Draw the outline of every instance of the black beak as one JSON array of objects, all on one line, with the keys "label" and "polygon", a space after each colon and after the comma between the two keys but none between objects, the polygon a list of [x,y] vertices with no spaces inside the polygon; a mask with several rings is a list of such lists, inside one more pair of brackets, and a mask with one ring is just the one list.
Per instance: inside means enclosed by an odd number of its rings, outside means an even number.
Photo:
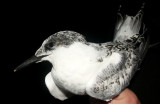
[{"label": "black beak", "polygon": [[32,55],[32,57],[25,61],[15,69],[14,68],[14,72],[15,72],[31,64],[39,61],[44,57],[47,55],[40,56],[38,57],[34,55],[33,57]]}]

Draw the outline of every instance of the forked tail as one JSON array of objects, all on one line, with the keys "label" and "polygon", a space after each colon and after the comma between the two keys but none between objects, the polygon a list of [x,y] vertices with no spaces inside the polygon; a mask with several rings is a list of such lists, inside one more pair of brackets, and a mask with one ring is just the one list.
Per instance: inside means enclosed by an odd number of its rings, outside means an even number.
[{"label": "forked tail", "polygon": [[[144,2],[141,8],[138,13],[134,16],[125,15],[124,18],[121,14],[121,13],[118,12],[118,16],[117,21],[115,28],[115,33],[113,41],[116,42],[120,42],[118,41],[122,42],[126,40],[131,38],[132,36],[136,34],[141,34],[139,33],[142,26],[142,22],[143,14]],[[145,32],[145,28],[143,25],[143,33]]]}]

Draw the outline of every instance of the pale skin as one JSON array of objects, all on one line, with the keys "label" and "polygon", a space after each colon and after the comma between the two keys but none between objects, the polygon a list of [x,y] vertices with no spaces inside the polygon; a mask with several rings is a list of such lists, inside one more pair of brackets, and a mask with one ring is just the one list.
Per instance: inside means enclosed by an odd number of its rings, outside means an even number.
[{"label": "pale skin", "polygon": [[140,104],[140,102],[138,98],[137,97],[134,92],[127,88],[126,89],[122,91],[119,95],[112,100],[108,102],[98,100],[91,98],[90,100],[90,104]]}]

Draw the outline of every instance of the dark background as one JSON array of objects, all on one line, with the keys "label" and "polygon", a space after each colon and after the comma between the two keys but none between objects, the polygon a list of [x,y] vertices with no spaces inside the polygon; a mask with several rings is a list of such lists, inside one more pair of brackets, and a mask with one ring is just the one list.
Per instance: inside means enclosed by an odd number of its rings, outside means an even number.
[{"label": "dark background", "polygon": [[[53,98],[49,93],[45,85],[44,80],[45,76],[51,69],[51,64],[47,62],[40,63],[31,65],[16,73],[12,70],[25,60],[32,56],[35,52],[41,45],[44,40],[49,36],[54,33],[63,30],[73,30],[78,32],[84,35],[88,41],[95,42],[102,42],[111,41],[113,37],[114,30],[114,26],[116,21],[116,15],[119,5],[122,4],[122,13],[126,13],[130,15],[135,15],[139,9],[143,1],[141,0],[114,0],[116,1],[94,2],[80,2],[76,1],[68,2],[61,1],[57,2],[50,2],[46,3],[42,2],[12,2],[2,3],[1,14],[1,53],[2,51],[1,57],[2,61],[1,77],[1,101],[6,104],[10,102],[14,104],[34,103],[47,104],[73,104],[78,103],[89,104],[88,100],[88,96],[76,96],[65,101],[60,101]],[[160,47],[154,47],[149,50],[142,64],[141,68],[135,75],[131,82],[129,88],[133,90],[137,95],[142,103],[143,104],[151,104],[158,103],[159,99],[160,84],[159,77],[160,69],[159,64],[160,54]],[[159,7],[158,2],[151,0],[146,0],[145,12],[144,17],[144,22],[148,30],[146,34],[150,35],[151,44],[160,41],[159,36],[160,24]]]}]

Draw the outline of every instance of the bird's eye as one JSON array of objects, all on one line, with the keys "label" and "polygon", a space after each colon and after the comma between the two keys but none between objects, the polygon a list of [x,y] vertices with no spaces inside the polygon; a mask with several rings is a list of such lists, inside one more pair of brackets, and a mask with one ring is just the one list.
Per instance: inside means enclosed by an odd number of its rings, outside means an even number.
[{"label": "bird's eye", "polygon": [[49,47],[53,47],[54,43],[52,42],[51,41],[48,45]]},{"label": "bird's eye", "polygon": [[52,50],[53,46],[54,46],[54,42],[49,42],[49,43],[45,45],[46,52],[48,50]]}]

